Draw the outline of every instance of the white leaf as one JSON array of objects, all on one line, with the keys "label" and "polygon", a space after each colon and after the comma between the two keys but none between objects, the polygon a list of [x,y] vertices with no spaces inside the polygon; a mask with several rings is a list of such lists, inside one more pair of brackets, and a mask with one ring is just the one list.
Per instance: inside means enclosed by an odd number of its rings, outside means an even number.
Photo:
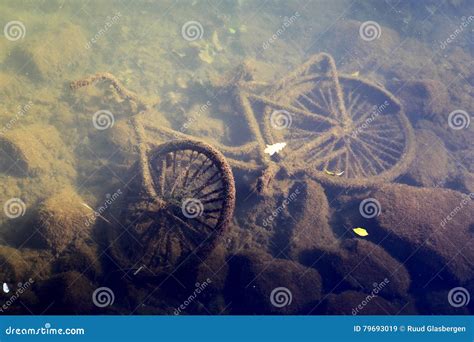
[{"label": "white leaf", "polygon": [[280,142],[282,143],[277,143],[270,145],[266,145],[265,151],[263,152],[268,154],[271,156],[276,153],[280,152],[287,144],[286,142]]}]

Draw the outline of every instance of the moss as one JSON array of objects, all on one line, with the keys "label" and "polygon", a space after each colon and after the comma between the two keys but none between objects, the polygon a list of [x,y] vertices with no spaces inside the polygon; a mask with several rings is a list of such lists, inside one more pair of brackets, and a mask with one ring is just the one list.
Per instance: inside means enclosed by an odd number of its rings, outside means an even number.
[{"label": "moss", "polygon": [[[334,272],[336,273],[353,289],[361,290],[362,292],[371,293],[375,288],[374,284],[377,284],[380,289],[379,293],[386,298],[394,298],[407,297],[411,282],[411,279],[405,267],[379,246],[369,241],[358,239],[350,239],[343,242],[344,251],[341,258],[335,258],[332,262]],[[379,285],[383,283],[383,286]],[[385,279],[387,280],[384,284]]]},{"label": "moss", "polygon": [[30,249],[17,249],[6,246],[0,246],[0,271],[2,275],[2,281],[12,284],[23,283],[31,278],[36,282],[51,275],[51,255],[47,252]]},{"label": "moss", "polygon": [[[73,158],[71,154],[64,144],[59,133],[53,126],[37,124],[33,124],[24,128],[20,128],[8,131],[0,138],[0,144],[3,154],[0,163],[0,167],[3,172],[14,172],[15,176],[21,176],[19,177],[48,175],[56,177],[60,176],[73,179],[76,175]],[[11,168],[14,162],[18,168]],[[21,171],[19,174],[18,169]]]},{"label": "moss", "polygon": [[38,217],[38,229],[42,235],[45,244],[56,253],[60,253],[76,240],[84,239],[88,236],[95,221],[94,213],[83,205],[84,201],[71,187],[68,187],[46,200],[40,207]]},{"label": "moss", "polygon": [[89,313],[94,309],[93,305],[92,296],[95,289],[87,278],[78,272],[72,271],[58,274],[45,281],[37,284],[37,295],[40,300],[40,310],[47,314],[82,314]]},{"label": "moss", "polygon": [[27,62],[29,75],[35,79],[54,79],[60,77],[66,72],[72,70],[83,63],[87,52],[86,47],[87,40],[81,27],[70,23],[61,23],[52,29],[48,35],[43,35],[37,38],[33,38],[29,40],[28,44],[21,45],[14,49],[6,63],[20,70],[21,70]]},{"label": "moss", "polygon": [[417,146],[416,149],[416,154],[411,165],[407,171],[405,178],[409,183],[409,184],[427,187],[438,187],[444,185],[450,173],[449,164],[448,153],[442,140],[429,130],[417,130],[415,133]]},{"label": "moss", "polygon": [[[248,251],[229,257],[229,274],[225,291],[227,302],[233,302],[233,314],[301,314],[308,313],[314,303],[320,299],[322,286],[320,274],[313,269],[307,268],[297,263],[287,260],[273,258],[268,254],[258,251]],[[271,297],[272,291],[278,287],[285,287],[291,292],[292,302],[280,308],[272,304]]]},{"label": "moss", "polygon": [[317,183],[309,179],[304,182],[296,182],[292,189],[296,196],[296,201],[289,206],[292,212],[292,216],[297,222],[294,226],[290,242],[291,250],[291,254],[294,260],[300,260],[301,254],[306,251],[315,249],[333,252],[338,248],[338,242],[328,222],[329,216],[329,205],[323,188]]},{"label": "moss", "polygon": [[424,288],[457,286],[474,276],[474,266],[464,261],[474,259],[474,251],[471,247],[474,242],[472,231],[474,220],[472,213],[474,209],[473,199],[464,194],[450,190],[417,188],[404,185],[387,185],[370,195],[379,201],[383,212],[377,218],[378,229],[372,229],[374,235],[372,238],[376,241],[380,239],[383,247],[406,265],[412,276],[412,280],[418,282]]}]

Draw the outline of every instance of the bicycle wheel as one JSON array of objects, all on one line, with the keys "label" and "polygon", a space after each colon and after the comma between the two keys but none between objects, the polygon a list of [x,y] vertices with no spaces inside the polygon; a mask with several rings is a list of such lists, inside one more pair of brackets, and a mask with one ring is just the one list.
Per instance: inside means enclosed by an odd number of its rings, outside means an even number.
[{"label": "bicycle wheel", "polygon": [[[361,187],[392,180],[406,170],[413,157],[414,138],[412,128],[402,109],[401,105],[392,94],[375,84],[357,77],[339,76],[336,70],[329,70],[334,63],[330,55],[324,55],[326,68],[318,68],[326,72],[314,73],[303,70],[299,78],[294,75],[275,91],[267,102],[264,111],[264,120],[268,134],[274,142],[285,141],[288,145],[283,162],[293,171],[303,170],[312,177],[334,185]],[[309,64],[307,70],[312,70]]]},{"label": "bicycle wheel", "polygon": [[[170,271],[178,267],[188,259],[195,257],[202,260],[215,244],[219,235],[225,231],[232,217],[235,204],[235,189],[233,176],[230,168],[222,154],[207,144],[190,140],[176,140],[160,145],[149,153],[149,166],[154,188],[160,199],[161,203],[159,207],[151,207],[131,215],[129,221],[138,218],[129,229],[132,237],[125,235],[120,244],[121,257],[128,265],[123,268],[146,266],[147,270],[155,274],[165,270]],[[147,207],[140,204],[134,207]]]}]

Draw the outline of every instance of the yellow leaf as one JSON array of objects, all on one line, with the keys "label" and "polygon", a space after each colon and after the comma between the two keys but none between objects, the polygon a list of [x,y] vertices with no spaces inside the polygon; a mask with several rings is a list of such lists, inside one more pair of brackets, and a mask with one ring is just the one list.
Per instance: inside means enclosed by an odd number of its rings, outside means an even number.
[{"label": "yellow leaf", "polygon": [[335,173],[326,169],[324,169],[324,172],[329,175],[334,176],[335,174]]},{"label": "yellow leaf", "polygon": [[369,235],[366,229],[359,227],[358,228],[354,228],[353,231],[358,235],[364,237]]},{"label": "yellow leaf", "polygon": [[350,76],[354,77],[358,77],[359,75],[359,71],[355,71],[357,72],[352,73]]}]

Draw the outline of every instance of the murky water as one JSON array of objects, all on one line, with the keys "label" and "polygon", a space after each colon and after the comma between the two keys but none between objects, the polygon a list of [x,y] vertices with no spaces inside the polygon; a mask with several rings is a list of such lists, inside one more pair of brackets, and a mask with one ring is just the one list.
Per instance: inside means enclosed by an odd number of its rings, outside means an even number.
[{"label": "murky water", "polygon": [[7,283],[12,292],[2,294],[4,313],[212,314],[466,314],[473,309],[468,299],[474,290],[473,218],[474,166],[472,111],[474,6],[469,0],[423,1],[109,1],[50,1],[3,1],[0,7],[0,148],[0,241],[0,282]]}]

